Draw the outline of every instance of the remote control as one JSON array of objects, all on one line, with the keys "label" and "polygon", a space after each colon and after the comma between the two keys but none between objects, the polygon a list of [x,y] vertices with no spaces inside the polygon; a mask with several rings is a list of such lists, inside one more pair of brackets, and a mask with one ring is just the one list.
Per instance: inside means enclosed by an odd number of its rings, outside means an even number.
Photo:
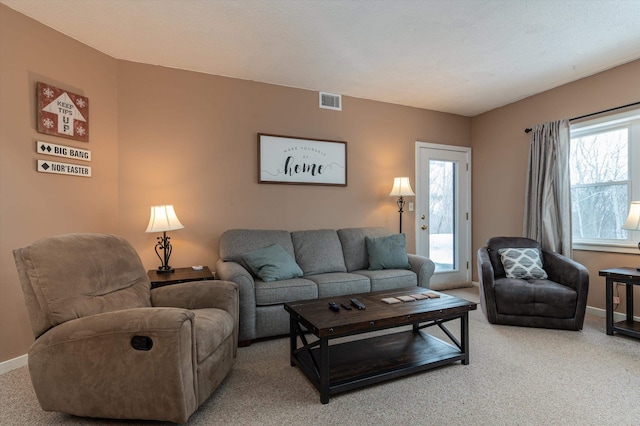
[{"label": "remote control", "polygon": [[337,312],[341,311],[339,305],[334,302],[329,302],[329,307],[332,311]]},{"label": "remote control", "polygon": [[352,310],[351,306],[347,305],[346,303],[342,303],[341,305],[344,309],[348,310]]},{"label": "remote control", "polygon": [[357,299],[353,298],[354,299],[350,299],[351,304],[360,310],[364,310],[366,308],[364,304],[363,304],[359,301]]}]

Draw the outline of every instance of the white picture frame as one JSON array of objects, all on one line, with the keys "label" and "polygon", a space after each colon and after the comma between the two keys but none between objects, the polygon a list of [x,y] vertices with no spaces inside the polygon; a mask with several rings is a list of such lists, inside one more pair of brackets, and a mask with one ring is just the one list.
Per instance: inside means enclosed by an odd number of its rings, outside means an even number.
[{"label": "white picture frame", "polygon": [[346,142],[342,141],[322,140],[266,134],[259,133],[258,138],[258,183],[275,184],[285,184],[347,186],[347,157]]}]

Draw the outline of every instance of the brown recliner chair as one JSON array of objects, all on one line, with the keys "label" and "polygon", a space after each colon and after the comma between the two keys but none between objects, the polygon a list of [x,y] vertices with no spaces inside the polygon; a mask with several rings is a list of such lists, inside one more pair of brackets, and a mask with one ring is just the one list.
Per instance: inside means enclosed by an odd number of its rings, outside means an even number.
[{"label": "brown recliner chair", "polygon": [[150,290],[150,282],[138,255],[130,244],[120,237],[103,234],[69,234],[40,240],[24,248],[13,250],[35,340],[28,353],[28,364],[32,382],[42,409],[89,417],[160,420],[182,423],[208,398],[230,371],[236,355],[238,332],[238,292],[235,283],[223,281],[203,281],[178,284]]},{"label": "brown recliner chair", "polygon": [[[543,249],[537,241],[528,238],[510,237],[495,237],[488,239],[487,246],[478,249],[477,258],[480,298],[482,310],[490,323],[534,327],[576,330],[582,330],[585,314],[590,275],[584,266],[560,254]],[[546,279],[531,279],[507,278],[499,251],[505,248],[534,248],[541,251],[543,268],[548,276]]]}]

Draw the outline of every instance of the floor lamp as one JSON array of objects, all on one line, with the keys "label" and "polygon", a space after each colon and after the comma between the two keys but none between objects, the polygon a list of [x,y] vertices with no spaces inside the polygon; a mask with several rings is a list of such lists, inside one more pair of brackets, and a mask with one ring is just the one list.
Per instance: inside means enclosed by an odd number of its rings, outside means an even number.
[{"label": "floor lamp", "polygon": [[410,184],[409,177],[395,177],[393,187],[389,195],[399,197],[397,203],[399,210],[399,233],[402,233],[402,215],[405,203],[404,196],[415,196]]}]

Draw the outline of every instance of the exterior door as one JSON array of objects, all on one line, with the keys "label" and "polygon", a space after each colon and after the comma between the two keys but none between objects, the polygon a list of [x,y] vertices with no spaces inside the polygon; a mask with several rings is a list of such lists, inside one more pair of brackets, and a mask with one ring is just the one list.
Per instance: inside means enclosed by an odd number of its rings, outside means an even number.
[{"label": "exterior door", "polygon": [[416,253],[434,260],[436,268],[430,283],[454,286],[460,284],[469,284],[471,280],[471,186],[471,148],[416,142],[416,149]]}]

